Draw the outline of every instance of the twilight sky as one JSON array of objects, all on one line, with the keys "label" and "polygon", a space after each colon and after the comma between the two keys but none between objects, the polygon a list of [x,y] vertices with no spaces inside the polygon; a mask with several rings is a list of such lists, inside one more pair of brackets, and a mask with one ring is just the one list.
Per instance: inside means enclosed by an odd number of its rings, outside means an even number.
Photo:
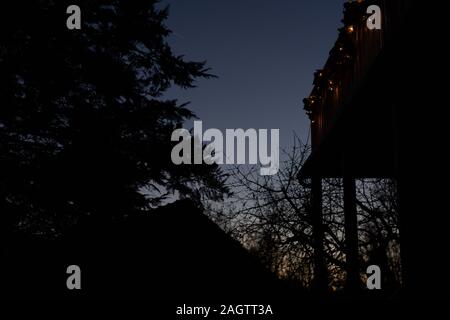
[{"label": "twilight sky", "polygon": [[207,60],[207,64],[219,78],[197,81],[198,88],[187,90],[172,89],[168,92],[168,97],[191,102],[190,107],[203,122],[203,131],[209,128],[280,129],[280,148],[289,148],[292,144],[294,130],[304,141],[308,136],[309,122],[303,110],[302,99],[308,95],[312,87],[313,72],[323,66],[338,35],[337,29],[341,26],[343,0],[162,0],[161,5],[170,4],[170,14],[167,24],[174,33],[169,40],[175,54],[184,54],[188,59],[196,61]]}]

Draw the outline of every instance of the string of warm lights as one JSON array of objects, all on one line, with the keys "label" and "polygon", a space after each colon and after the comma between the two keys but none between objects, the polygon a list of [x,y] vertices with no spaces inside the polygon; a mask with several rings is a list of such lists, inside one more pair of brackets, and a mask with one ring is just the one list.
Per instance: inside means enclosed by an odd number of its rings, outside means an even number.
[{"label": "string of warm lights", "polygon": [[338,39],[331,51],[326,64],[323,70],[317,70],[314,75],[313,90],[308,98],[303,99],[304,109],[309,118],[313,122],[315,114],[318,110],[318,106],[322,104],[324,97],[335,93],[338,85],[340,75],[354,65],[355,59],[356,49],[357,33],[365,30],[364,26],[368,20],[367,5],[369,1],[357,0],[344,3],[344,17],[342,21],[345,26],[338,30],[339,34]]}]

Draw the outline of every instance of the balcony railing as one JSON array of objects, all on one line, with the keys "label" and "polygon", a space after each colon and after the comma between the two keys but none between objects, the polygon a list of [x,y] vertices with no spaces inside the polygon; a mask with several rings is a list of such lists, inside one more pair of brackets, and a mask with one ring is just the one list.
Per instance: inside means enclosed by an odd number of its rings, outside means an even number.
[{"label": "balcony railing", "polygon": [[[309,97],[304,99],[304,108],[311,121],[312,141],[312,148],[315,149],[333,126],[341,108],[346,104],[350,102],[354,94],[363,83],[368,71],[383,49],[400,27],[408,5],[408,0],[376,0],[372,1],[356,1],[344,3],[344,26],[340,29],[338,38],[330,52],[329,58],[323,68],[315,73],[312,92]],[[378,5],[381,10],[381,29],[369,29],[367,19],[372,15],[367,13],[369,5]]]}]

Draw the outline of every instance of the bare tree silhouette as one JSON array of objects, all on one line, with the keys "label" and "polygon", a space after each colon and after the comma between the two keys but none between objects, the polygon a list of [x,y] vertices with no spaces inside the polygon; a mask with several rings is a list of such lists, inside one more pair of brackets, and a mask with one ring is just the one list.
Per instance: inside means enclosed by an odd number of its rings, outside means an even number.
[{"label": "bare tree silhouette", "polygon": [[[323,251],[318,253],[315,248],[313,227],[311,181],[298,181],[297,175],[302,165],[309,154],[310,148],[296,138],[291,152],[284,152],[286,159],[276,176],[260,176],[255,168],[241,167],[234,167],[230,187],[235,191],[233,196],[221,206],[209,206],[209,213],[222,227],[252,250],[270,270],[278,274],[280,278],[293,280],[305,288],[315,288],[317,255],[322,253],[326,266],[327,285],[333,290],[343,289],[346,275],[343,188],[343,179],[324,179],[322,184],[323,192],[323,224],[324,236]],[[400,279],[396,185],[392,179],[363,179],[356,183],[357,200],[359,249],[359,259],[362,266],[377,264],[387,271],[383,287],[394,289],[398,287]],[[364,279],[365,270],[360,270],[361,276],[360,282]]]}]

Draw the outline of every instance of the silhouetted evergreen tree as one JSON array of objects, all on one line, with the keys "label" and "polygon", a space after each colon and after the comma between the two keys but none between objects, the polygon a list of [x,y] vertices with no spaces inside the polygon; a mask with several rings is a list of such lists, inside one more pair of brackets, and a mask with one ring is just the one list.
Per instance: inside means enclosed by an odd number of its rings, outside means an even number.
[{"label": "silhouetted evergreen tree", "polygon": [[[82,215],[121,217],[159,203],[172,192],[177,191],[183,196],[200,197],[220,197],[226,190],[220,170],[213,166],[174,166],[170,158],[172,144],[170,140],[171,132],[194,114],[174,100],[165,100],[162,95],[172,85],[188,88],[194,87],[194,79],[211,77],[203,62],[189,62],[173,54],[166,40],[171,31],[164,25],[169,10],[158,9],[156,0],[111,1],[95,0],[81,0],[73,2],[48,0],[34,1],[18,0],[5,3],[0,11],[0,207],[3,225],[50,223],[56,229]],[[68,30],[66,26],[66,7],[75,3],[81,8],[82,30]]]}]

